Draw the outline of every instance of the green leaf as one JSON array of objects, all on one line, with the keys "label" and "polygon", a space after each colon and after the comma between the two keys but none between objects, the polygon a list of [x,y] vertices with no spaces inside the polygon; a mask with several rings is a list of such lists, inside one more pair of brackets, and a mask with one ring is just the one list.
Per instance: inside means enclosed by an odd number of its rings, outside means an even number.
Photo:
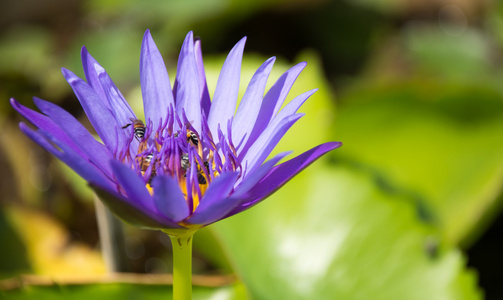
[{"label": "green leaf", "polygon": [[343,96],[344,105],[340,107],[336,136],[344,142],[344,146],[336,153],[341,157],[369,165],[392,185],[409,193],[426,209],[429,216],[425,221],[432,221],[438,226],[445,241],[453,245],[473,239],[494,214],[503,179],[503,105],[499,93],[487,87],[470,84],[459,85],[420,80],[405,84],[393,84],[385,86],[360,86]]},{"label": "green leaf", "polygon": [[[437,231],[435,227],[418,219],[417,214],[418,203],[411,193],[390,188],[393,184],[371,167],[356,163],[353,167],[341,164],[333,165],[326,159],[322,159],[304,171],[267,200],[250,210],[217,223],[211,226],[236,272],[255,299],[480,299],[473,274],[464,270],[464,260],[459,251],[440,244],[441,237],[436,236]],[[295,155],[315,145],[332,140],[333,135],[345,145],[332,153],[338,153],[353,143],[350,133],[361,127],[370,127],[375,124],[360,119],[354,123],[344,125],[349,135],[335,134],[331,122],[334,110],[330,91],[315,58],[307,56],[308,68],[295,84],[289,100],[299,93],[318,86],[321,93],[316,93],[302,109],[307,116],[291,129],[277,151],[295,150]],[[372,145],[364,144],[359,152],[370,151]],[[382,116],[384,122],[390,116]]]},{"label": "green leaf", "polygon": [[484,32],[464,27],[456,29],[456,27],[451,28],[442,25],[441,19],[438,25],[417,24],[413,26],[409,26],[403,35],[404,41],[403,41],[406,46],[407,54],[417,68],[417,72],[433,76],[465,81],[490,80],[489,71],[492,64],[490,58],[490,45]]},{"label": "green leaf", "polygon": [[0,207],[0,243],[3,245],[0,249],[0,278],[8,277],[19,273],[32,271],[25,246],[18,234],[10,223],[5,213],[4,207]]},{"label": "green leaf", "polygon": [[196,232],[194,236],[193,245],[194,250],[198,249],[197,250],[197,254],[202,255],[206,261],[210,263],[218,269],[220,273],[228,274],[232,274],[233,271],[227,256],[221,245],[214,233],[210,228],[212,227],[204,227]]},{"label": "green leaf", "polygon": [[214,229],[220,237],[238,273],[255,299],[448,299],[481,299],[473,274],[463,270],[464,260],[458,251],[437,249],[433,228],[417,221],[415,209],[408,200],[406,195],[391,193],[380,187],[373,174],[340,164],[328,166],[327,159],[314,164],[269,199],[250,210],[214,225]]},{"label": "green leaf", "polygon": [[[320,60],[315,53],[308,51],[301,54],[295,62],[289,64],[280,58],[277,59],[271,73],[266,90],[267,91],[283,73],[298,62],[304,61],[309,62],[293,86],[285,102],[287,103],[298,95],[315,88],[318,89],[304,104],[298,111],[306,115],[295,124],[279,143],[270,156],[274,156],[278,153],[288,151],[295,151],[286,160],[298,155],[320,144],[331,140],[331,135],[327,134],[333,123],[335,113],[335,107],[333,103],[333,95],[328,82],[324,77]],[[194,239],[194,248],[215,265],[226,272],[232,269],[224,250],[221,249],[221,242],[215,237],[211,226],[198,231]],[[267,58],[262,56],[245,53],[242,66],[240,87],[238,101],[242,98],[250,80],[256,70]],[[225,57],[205,57],[205,67],[210,95],[212,95],[216,85],[217,79]]]}]

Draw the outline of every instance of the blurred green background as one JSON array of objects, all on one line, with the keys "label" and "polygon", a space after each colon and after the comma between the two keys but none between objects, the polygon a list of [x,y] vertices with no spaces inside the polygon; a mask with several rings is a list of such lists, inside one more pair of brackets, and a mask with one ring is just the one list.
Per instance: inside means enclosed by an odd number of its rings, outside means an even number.
[{"label": "blurred green background", "polygon": [[[335,140],[345,145],[311,166],[259,206],[200,231],[195,237],[194,273],[205,276],[194,288],[197,299],[503,299],[502,218],[503,134],[503,3],[489,0],[297,0],[293,1],[171,0],[142,1],[138,0],[24,0],[0,2],[0,135],[0,297],[12,299],[88,299],[93,296],[114,299],[170,299],[171,286],[99,281],[106,271],[101,254],[92,193],[81,179],[21,134],[16,125],[21,119],[7,103],[10,96],[32,108],[32,95],[57,103],[79,118],[85,126],[90,126],[71,90],[59,71],[63,66],[83,77],[79,51],[83,44],[106,69],[133,107],[141,114],[141,95],[138,70],[141,38],[149,27],[174,80],[177,56],[185,34],[190,30],[201,38],[209,86],[213,89],[226,54],[242,36],[248,36],[241,80],[242,94],[254,71],[270,56],[278,56],[269,85],[293,64],[305,60],[309,64],[296,83],[288,99],[313,88],[319,88],[301,110],[307,114],[287,135],[275,152],[294,149],[294,156],[320,143]],[[159,232],[140,230],[124,224],[129,273],[170,273],[172,264],[169,240]],[[37,274],[34,280],[19,284],[21,274]],[[230,274],[234,279],[211,285],[210,280],[225,279]],[[44,278],[57,284],[42,284]],[[78,274],[81,281],[70,281]]]}]

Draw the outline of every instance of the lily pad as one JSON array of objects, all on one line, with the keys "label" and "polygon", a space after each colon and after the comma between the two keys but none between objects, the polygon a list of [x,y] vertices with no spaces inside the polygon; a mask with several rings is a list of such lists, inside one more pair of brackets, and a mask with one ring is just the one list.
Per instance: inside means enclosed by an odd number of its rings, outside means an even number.
[{"label": "lily pad", "polygon": [[340,164],[332,165],[325,160],[313,165],[265,202],[251,210],[218,223],[213,227],[219,236],[237,272],[249,289],[254,299],[481,299],[481,294],[476,285],[476,279],[473,273],[464,269],[464,259],[458,250],[436,249],[437,238],[433,228],[417,221],[415,210],[405,195],[388,192],[380,187],[374,175],[364,170]]},{"label": "lily pad", "polygon": [[398,83],[380,86],[367,85],[365,89],[356,88],[346,94],[338,116],[335,135],[346,143],[336,154],[347,159],[367,164],[394,186],[404,190],[415,197],[417,202],[428,209],[429,219],[438,227],[445,242],[454,245],[470,243],[487,224],[499,206],[497,201],[503,179],[503,102],[499,93],[487,87],[474,84],[457,84],[427,80],[417,80],[407,83]]},{"label": "lily pad", "polygon": [[[296,82],[294,94],[300,90],[308,90],[307,86],[322,87],[320,95],[315,94],[303,108],[307,116],[289,131],[279,149],[294,149],[297,155],[307,147],[335,139],[343,142],[343,147],[334,151],[331,159],[322,159],[308,168],[268,199],[248,211],[210,226],[220,242],[235,272],[247,287],[254,299],[482,299],[476,284],[476,276],[465,268],[465,260],[460,251],[444,243],[435,222],[428,222],[418,217],[418,201],[414,194],[382,175],[374,165],[369,164],[356,153],[371,152],[373,144],[364,144],[363,129],[376,124],[360,119],[351,121],[351,113],[344,117],[347,123],[337,122],[335,129],[330,120],[334,116],[333,98],[325,82],[316,63],[308,65],[309,75]],[[347,148],[354,149],[352,132],[362,132],[359,152],[352,153]],[[346,111],[338,111],[338,118],[342,118]],[[384,122],[390,117],[377,114]],[[347,134],[340,134],[339,128],[344,128]],[[423,210],[427,216],[428,209],[425,205]]]}]

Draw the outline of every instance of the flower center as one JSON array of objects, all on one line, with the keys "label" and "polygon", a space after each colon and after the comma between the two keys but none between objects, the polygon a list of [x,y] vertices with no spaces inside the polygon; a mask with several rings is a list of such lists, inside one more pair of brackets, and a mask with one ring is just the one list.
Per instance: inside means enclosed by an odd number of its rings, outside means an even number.
[{"label": "flower center", "polygon": [[[219,142],[216,146],[209,130],[204,128],[199,133],[187,122],[182,123],[174,114],[169,114],[167,122],[161,125],[153,131],[150,124],[145,125],[141,120],[131,120],[131,136],[123,148],[121,160],[125,163],[129,163],[144,180],[147,188],[151,194],[155,193],[151,183],[155,176],[166,175],[176,179],[181,190],[191,210],[195,211],[208,187],[214,179],[224,172],[241,170],[234,146],[219,131]],[[129,128],[128,123],[123,128]]]}]

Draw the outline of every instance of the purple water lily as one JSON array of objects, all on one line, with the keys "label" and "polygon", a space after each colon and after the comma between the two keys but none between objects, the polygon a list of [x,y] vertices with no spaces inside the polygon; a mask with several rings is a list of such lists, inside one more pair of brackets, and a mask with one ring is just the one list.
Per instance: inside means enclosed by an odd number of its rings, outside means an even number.
[{"label": "purple water lily", "polygon": [[176,77],[172,89],[164,62],[148,29],[143,38],[140,61],[140,75],[145,117],[145,122],[140,121],[101,65],[83,48],[81,53],[86,82],[67,69],[62,69],[63,75],[71,86],[102,142],[98,141],[70,114],[56,105],[34,97],[35,103],[42,113],[34,111],[11,99],[12,106],[37,128],[20,123],[21,130],[34,141],[68,165],[88,182],[108,207],[122,219],[138,226],[165,230],[196,229],[246,210],[269,196],[323,154],[340,146],[340,142],[331,142],[320,145],[288,161],[276,164],[289,153],[281,153],[266,161],[270,153],[290,127],[302,116],[297,110],[315,91],[309,91],[298,96],[280,110],[287,94],[306,63],[299,63],[284,73],[264,96],[266,82],[276,58],[269,58],[254,74],[236,112],[242,55],[246,38],[241,39],[230,52],[222,68],[212,101],[208,93],[199,39],[194,41],[192,31],[187,34],[180,53]]}]

